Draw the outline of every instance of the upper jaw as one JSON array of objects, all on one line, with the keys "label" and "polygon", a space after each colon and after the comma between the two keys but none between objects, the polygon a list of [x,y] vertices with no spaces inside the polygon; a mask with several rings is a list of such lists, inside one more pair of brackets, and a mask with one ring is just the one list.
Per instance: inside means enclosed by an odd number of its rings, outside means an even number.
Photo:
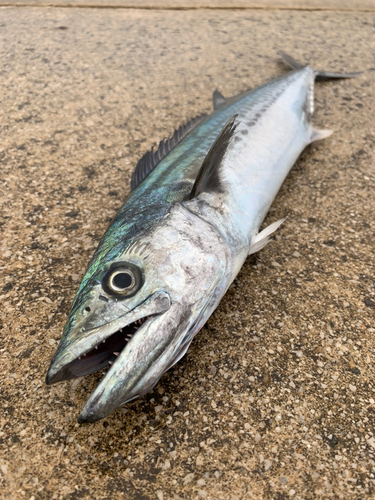
[{"label": "upper jaw", "polygon": [[102,363],[92,365],[88,364],[87,369],[82,368],[82,364],[80,358],[94,349],[119,330],[137,321],[147,317],[163,313],[169,309],[171,305],[169,293],[162,291],[153,294],[141,304],[122,316],[111,322],[90,330],[86,330],[80,335],[80,325],[64,333],[61,343],[49,367],[46,378],[46,383],[49,384],[82,376],[93,372],[108,365],[108,360],[104,357]]}]

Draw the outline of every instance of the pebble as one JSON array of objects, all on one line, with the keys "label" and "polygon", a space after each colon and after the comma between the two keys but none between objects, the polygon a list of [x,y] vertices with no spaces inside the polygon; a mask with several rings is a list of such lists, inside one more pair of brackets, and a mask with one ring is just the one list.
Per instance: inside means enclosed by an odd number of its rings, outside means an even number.
[{"label": "pebble", "polygon": [[264,463],[264,470],[267,471],[271,468],[272,464],[272,461],[268,460],[265,460]]},{"label": "pebble", "polygon": [[183,481],[184,485],[186,485],[190,483],[194,478],[194,473],[189,473],[184,477]]}]

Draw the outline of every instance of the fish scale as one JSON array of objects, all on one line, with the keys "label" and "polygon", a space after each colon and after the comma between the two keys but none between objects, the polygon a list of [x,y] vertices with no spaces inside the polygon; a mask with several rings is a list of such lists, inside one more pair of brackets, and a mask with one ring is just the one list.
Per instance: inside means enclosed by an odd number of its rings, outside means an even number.
[{"label": "fish scale", "polygon": [[345,78],[357,75],[321,72],[300,64],[286,55],[281,55],[294,70],[256,89],[226,100],[217,90],[213,93],[214,112],[206,118],[196,118],[179,128],[171,139],[161,141],[158,150],[147,153],[139,162],[132,177],[132,190],[101,240],[79,288],[64,329],[62,338],[48,371],[46,381],[51,383],[87,375],[105,367],[109,369],[87,401],[79,417],[79,422],[94,422],[152,389],[163,374],[184,356],[192,340],[214,311],[249,254],[262,250],[283,220],[276,221],[259,233],[259,228],[287,174],[307,144],[329,136],[332,131],[315,129],[310,122],[313,109],[313,89],[315,79]]}]

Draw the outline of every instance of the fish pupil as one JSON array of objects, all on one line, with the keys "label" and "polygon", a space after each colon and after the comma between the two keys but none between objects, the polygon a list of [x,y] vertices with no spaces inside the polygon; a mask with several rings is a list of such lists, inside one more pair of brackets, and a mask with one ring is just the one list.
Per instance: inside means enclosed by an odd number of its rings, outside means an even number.
[{"label": "fish pupil", "polygon": [[124,272],[116,274],[113,278],[113,283],[116,288],[121,289],[125,289],[130,287],[132,283],[132,276],[128,273]]},{"label": "fish pupil", "polygon": [[115,295],[117,299],[127,298],[135,294],[140,289],[143,284],[142,273],[138,267],[131,263],[123,262],[119,263],[112,265],[108,273],[104,277],[102,285],[104,291],[110,295]]}]

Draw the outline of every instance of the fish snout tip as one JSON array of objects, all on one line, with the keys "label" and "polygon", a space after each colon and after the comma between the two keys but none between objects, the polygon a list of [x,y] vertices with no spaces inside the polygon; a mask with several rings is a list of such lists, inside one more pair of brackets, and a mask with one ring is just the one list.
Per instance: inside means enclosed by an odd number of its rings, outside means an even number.
[{"label": "fish snout tip", "polygon": [[92,414],[88,413],[83,411],[80,415],[79,415],[77,420],[78,424],[84,424],[93,423],[101,419],[101,417],[97,418]]},{"label": "fish snout tip", "polygon": [[45,379],[45,384],[48,385],[52,385],[53,381],[52,382],[53,377],[51,375],[49,370],[48,369]]},{"label": "fish snout tip", "polygon": [[58,370],[56,370],[56,365],[55,360],[52,360],[46,374],[45,381],[46,385],[51,385],[59,381],[56,377],[58,373]]},{"label": "fish snout tip", "polygon": [[87,404],[84,406],[77,420],[78,424],[83,424],[94,423],[106,417],[114,409],[107,410],[106,405],[102,405],[99,401],[97,403]]}]

